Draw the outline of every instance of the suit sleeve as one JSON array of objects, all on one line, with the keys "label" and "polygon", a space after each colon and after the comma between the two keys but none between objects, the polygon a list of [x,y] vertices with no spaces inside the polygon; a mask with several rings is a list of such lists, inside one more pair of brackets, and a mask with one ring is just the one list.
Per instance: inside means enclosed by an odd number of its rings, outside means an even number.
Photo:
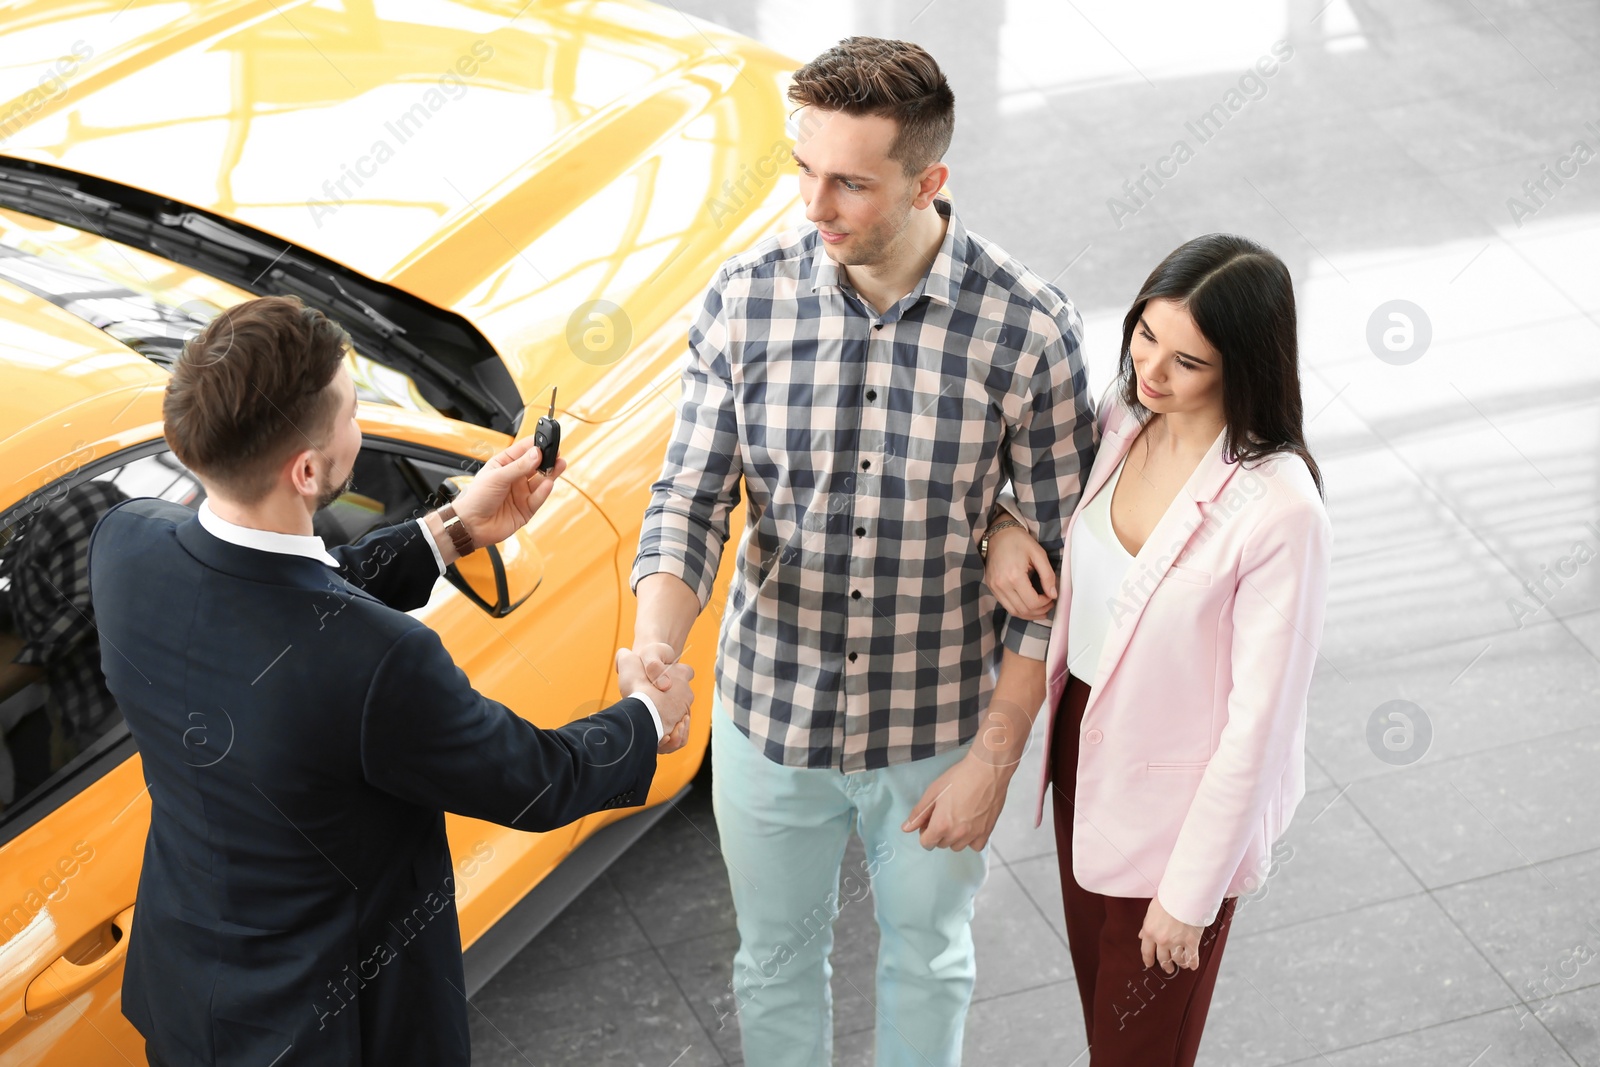
[{"label": "suit sleeve", "polygon": [[339,575],[395,610],[405,612],[414,610],[426,604],[440,572],[433,549],[428,543],[429,536],[418,522],[408,521],[397,525],[380,527],[353,544],[331,548],[328,553],[339,561]]},{"label": "suit sleeve", "polygon": [[643,805],[656,768],[656,731],[645,703],[632,697],[554,730],[541,729],[476,691],[432,630],[419,624],[395,642],[377,668],[362,711],[361,754],[364,776],[374,786],[410,802],[527,831],[548,831],[605,808]]},{"label": "suit sleeve", "polygon": [[1285,768],[1301,740],[1308,695],[1322,633],[1331,559],[1331,528],[1322,508],[1305,500],[1264,521],[1245,546],[1234,603],[1231,660],[1232,687],[1227,700],[1228,719],[1183,824],[1156,894],[1164,908],[1183,923],[1207,927],[1213,919]]}]

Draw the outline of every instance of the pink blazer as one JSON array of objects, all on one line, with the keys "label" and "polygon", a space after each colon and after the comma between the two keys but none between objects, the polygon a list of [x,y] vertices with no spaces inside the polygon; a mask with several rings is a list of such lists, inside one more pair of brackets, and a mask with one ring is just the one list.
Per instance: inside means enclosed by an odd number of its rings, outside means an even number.
[{"label": "pink blazer", "polygon": [[[1246,469],[1223,459],[1221,433],[1131,563],[1112,617],[1084,713],[1074,808],[1072,869],[1081,887],[1104,895],[1158,898],[1169,914],[1190,925],[1209,926],[1226,896],[1251,892],[1266,877],[1272,848],[1304,795],[1304,731],[1307,696],[1323,628],[1331,549],[1331,526],[1308,469],[1300,457],[1281,453]],[[1065,689],[1073,524],[1129,449],[1140,427],[1136,417],[1114,393],[1100,412],[1102,439],[1083,492],[1067,527],[1058,601],[1046,657],[1045,754],[1034,823],[1040,824],[1050,781],[1050,745],[1057,706]]]}]

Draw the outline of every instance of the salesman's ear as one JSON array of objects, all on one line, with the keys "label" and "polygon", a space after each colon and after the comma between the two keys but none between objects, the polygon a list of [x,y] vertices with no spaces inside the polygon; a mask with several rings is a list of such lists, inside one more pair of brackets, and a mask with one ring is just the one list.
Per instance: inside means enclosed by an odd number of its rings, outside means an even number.
[{"label": "salesman's ear", "polygon": [[315,500],[320,495],[321,487],[318,483],[316,458],[317,452],[315,448],[306,448],[292,455],[283,465],[280,476],[287,479],[289,483],[299,495]]}]

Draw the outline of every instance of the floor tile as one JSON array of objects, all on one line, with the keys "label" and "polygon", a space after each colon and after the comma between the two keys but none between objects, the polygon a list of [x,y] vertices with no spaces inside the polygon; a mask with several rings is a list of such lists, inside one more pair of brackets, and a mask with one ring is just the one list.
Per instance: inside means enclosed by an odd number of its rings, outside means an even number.
[{"label": "floor tile", "polygon": [[1518,996],[1529,1004],[1600,983],[1600,916],[1594,912],[1594,887],[1600,883],[1600,849],[1438,889],[1434,895],[1439,904],[1506,979]]},{"label": "floor tile", "polygon": [[516,959],[473,998],[469,1020],[475,1062],[493,1066],[556,1062],[628,1067],[641,1063],[675,1063],[709,1067],[722,1064],[722,1058],[652,949],[563,971],[559,976],[529,976],[520,972]]},{"label": "floor tile", "polygon": [[1542,1023],[1580,1067],[1600,1067],[1600,990],[1591,987],[1559,996],[1547,1005],[1541,1005],[1537,1013]]},{"label": "floor tile", "polygon": [[1273,845],[1265,882],[1259,890],[1242,897],[1236,911],[1229,945],[1242,938],[1421,892],[1421,886],[1338,789],[1326,788],[1306,793],[1284,837]]},{"label": "floor tile", "polygon": [[607,871],[609,879],[652,944],[662,945],[712,932],[734,929],[734,915],[726,867],[717,844],[708,785],[694,790]]},{"label": "floor tile", "polygon": [[[1347,783],[1383,775],[1411,774],[1436,762],[1574,730],[1597,722],[1594,709],[1600,696],[1600,660],[1591,657],[1572,627],[1548,619],[1517,630],[1452,642],[1433,649],[1370,661],[1345,662],[1343,678],[1318,673],[1309,699],[1307,745],[1337,782]],[[1390,731],[1389,721],[1403,729],[1408,725],[1385,717],[1394,701],[1410,720],[1409,733]]]},{"label": "floor tile", "polygon": [[1345,799],[1355,804],[1423,883],[1432,887],[1527,866],[1540,861],[1600,848],[1600,810],[1575,800],[1592,792],[1593,771],[1600,753],[1600,727],[1585,728],[1431,764],[1425,762],[1400,773],[1361,780],[1352,786]]},{"label": "floor tile", "polygon": [[977,1065],[991,1064],[1084,1067],[1088,1063],[1080,1003],[1076,985],[1070,981],[1038,987],[975,1004],[967,1017],[962,1062]]},{"label": "floor tile", "polygon": [[1293,1067],[1464,1067],[1571,1067],[1573,1061],[1539,1021],[1522,1016],[1513,1010],[1499,1010],[1372,1042],[1317,1057],[1294,1061]]},{"label": "floor tile", "polygon": [[542,975],[648,949],[650,942],[605,873],[588,887],[518,955],[517,960],[524,972],[531,975]]},{"label": "floor tile", "polygon": [[976,902],[973,933],[977,948],[977,978],[973,996],[975,1002],[1069,979],[1073,975],[1070,957],[1057,932],[1053,919],[1041,914],[1011,868],[995,863]]},{"label": "floor tile", "polygon": [[1276,1064],[1512,1005],[1512,992],[1433,901],[1425,896],[1409,896],[1228,943],[1207,1027],[1207,1042],[1230,1052],[1240,1064]]}]

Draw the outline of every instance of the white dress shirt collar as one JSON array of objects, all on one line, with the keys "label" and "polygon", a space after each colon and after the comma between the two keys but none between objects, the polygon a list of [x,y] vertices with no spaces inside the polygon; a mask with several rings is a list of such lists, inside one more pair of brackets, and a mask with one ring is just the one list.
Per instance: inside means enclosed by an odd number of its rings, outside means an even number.
[{"label": "white dress shirt collar", "polygon": [[340,562],[327,552],[322,537],[314,535],[299,535],[257,529],[241,526],[224,519],[212,511],[208,498],[199,505],[197,517],[202,527],[218,539],[247,548],[270,552],[304,556],[338,568]]}]

